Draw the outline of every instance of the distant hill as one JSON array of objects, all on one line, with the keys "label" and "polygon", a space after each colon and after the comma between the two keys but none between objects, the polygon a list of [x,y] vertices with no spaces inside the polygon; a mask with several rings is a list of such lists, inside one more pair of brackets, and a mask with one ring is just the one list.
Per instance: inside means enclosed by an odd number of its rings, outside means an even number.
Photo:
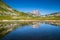
[{"label": "distant hill", "polygon": [[60,20],[60,12],[55,12],[57,13],[52,13],[44,16],[47,17],[44,19],[53,20]]},{"label": "distant hill", "polygon": [[57,13],[52,13],[45,16],[60,16],[60,12],[55,12]]}]

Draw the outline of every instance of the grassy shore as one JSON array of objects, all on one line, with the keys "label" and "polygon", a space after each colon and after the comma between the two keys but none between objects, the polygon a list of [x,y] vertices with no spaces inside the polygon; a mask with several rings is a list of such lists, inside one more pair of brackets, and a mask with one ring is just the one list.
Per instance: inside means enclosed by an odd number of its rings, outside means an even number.
[{"label": "grassy shore", "polygon": [[44,21],[45,22],[60,22],[60,20],[0,20],[0,22],[39,22],[37,21],[42,22]]},{"label": "grassy shore", "polygon": [[21,16],[13,18],[13,16],[0,16],[0,20],[28,20],[32,21],[33,20],[60,20],[60,16],[58,17],[39,17],[41,16],[35,17],[24,17],[26,16],[23,17]]}]

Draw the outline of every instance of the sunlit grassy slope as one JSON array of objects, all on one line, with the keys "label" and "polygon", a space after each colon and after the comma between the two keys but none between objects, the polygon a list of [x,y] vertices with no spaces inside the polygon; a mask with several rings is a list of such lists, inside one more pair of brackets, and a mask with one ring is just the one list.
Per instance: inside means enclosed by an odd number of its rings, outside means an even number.
[{"label": "sunlit grassy slope", "polygon": [[29,19],[33,17],[33,16],[27,13],[16,11],[18,10],[13,9],[9,6],[0,0],[0,20],[6,19],[10,20],[11,19],[17,19],[15,20],[22,19]]}]

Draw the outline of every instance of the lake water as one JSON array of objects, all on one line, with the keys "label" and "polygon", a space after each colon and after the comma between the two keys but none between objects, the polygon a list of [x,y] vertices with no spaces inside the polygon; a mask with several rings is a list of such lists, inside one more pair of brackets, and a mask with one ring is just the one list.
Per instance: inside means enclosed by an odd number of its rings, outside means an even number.
[{"label": "lake water", "polygon": [[54,22],[0,22],[0,40],[60,40],[60,23]]}]

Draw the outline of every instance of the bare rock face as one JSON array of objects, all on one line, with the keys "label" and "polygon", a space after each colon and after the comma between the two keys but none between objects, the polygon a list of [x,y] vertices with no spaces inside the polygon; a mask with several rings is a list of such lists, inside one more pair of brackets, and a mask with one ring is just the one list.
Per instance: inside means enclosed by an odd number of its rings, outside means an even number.
[{"label": "bare rock face", "polygon": [[32,14],[36,16],[40,16],[40,14],[39,10],[34,10],[33,9]]}]

